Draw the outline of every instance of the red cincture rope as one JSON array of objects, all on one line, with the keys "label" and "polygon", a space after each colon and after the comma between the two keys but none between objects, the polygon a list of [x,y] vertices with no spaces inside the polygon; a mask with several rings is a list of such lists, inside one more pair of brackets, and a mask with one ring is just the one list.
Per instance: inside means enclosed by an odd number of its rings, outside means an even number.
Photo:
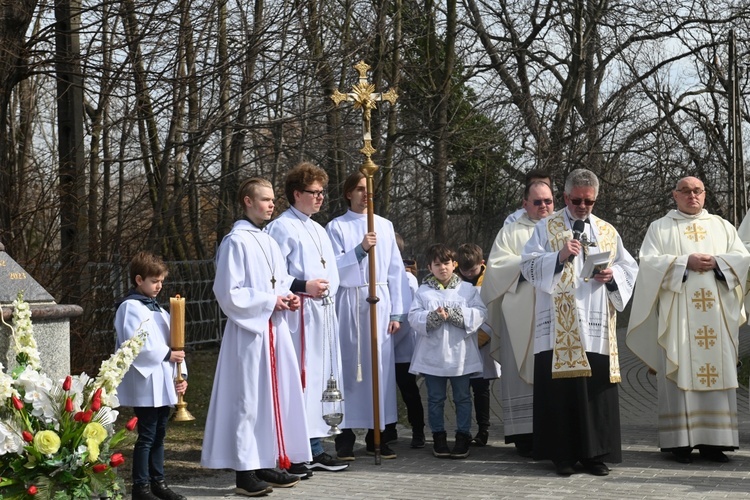
[{"label": "red cincture rope", "polygon": [[270,353],[272,382],[273,402],[276,426],[276,435],[279,451],[279,468],[283,469],[287,469],[292,465],[286,453],[282,425],[282,418],[280,408],[276,356],[272,321],[270,318],[268,323],[269,329]]}]

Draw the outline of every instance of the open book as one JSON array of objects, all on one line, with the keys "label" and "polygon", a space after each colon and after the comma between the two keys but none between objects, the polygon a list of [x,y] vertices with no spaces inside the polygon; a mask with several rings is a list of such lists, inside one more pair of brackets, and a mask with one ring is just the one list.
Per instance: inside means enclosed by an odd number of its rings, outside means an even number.
[{"label": "open book", "polygon": [[606,252],[594,253],[587,255],[580,275],[583,279],[587,281],[592,278],[596,274],[607,268],[609,265],[611,251],[606,251]]}]

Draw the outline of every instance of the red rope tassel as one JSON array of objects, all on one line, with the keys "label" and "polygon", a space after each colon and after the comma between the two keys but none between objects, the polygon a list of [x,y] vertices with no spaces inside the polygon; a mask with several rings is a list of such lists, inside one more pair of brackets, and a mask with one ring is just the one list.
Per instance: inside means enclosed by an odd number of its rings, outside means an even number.
[{"label": "red rope tassel", "polygon": [[301,327],[300,331],[301,353],[301,383],[303,391],[306,389],[306,379],[305,356],[305,332],[304,309],[305,297],[303,294],[300,298],[300,317]]},{"label": "red rope tassel", "polygon": [[292,465],[286,453],[284,440],[280,407],[278,384],[277,368],[275,346],[273,330],[273,324],[269,317],[269,330],[270,348],[271,368],[272,384],[273,400],[276,428],[276,435],[279,452],[279,468],[283,469],[287,469]]}]

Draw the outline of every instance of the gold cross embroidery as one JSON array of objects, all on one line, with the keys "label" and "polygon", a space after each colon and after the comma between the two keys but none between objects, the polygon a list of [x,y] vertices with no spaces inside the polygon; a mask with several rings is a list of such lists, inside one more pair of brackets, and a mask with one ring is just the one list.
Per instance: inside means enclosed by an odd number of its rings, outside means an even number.
[{"label": "gold cross embroidery", "polygon": [[697,342],[699,347],[702,347],[707,350],[715,345],[715,341],[717,337],[713,328],[709,328],[706,324],[702,328],[698,329],[695,338]]},{"label": "gold cross embroidery", "polygon": [[697,225],[697,222],[687,226],[684,234],[687,238],[697,242],[704,239],[707,233],[701,226]]},{"label": "gold cross embroidery", "polygon": [[703,288],[699,289],[701,290],[695,292],[692,301],[695,305],[696,309],[702,310],[702,312],[706,312],[707,310],[712,308],[714,304],[715,298],[714,299],[710,290],[708,291]]},{"label": "gold cross embroidery", "polygon": [[699,373],[696,374],[701,383],[707,387],[711,387],[711,386],[716,384],[719,376],[716,367],[711,365],[710,363],[707,363],[699,369]]}]

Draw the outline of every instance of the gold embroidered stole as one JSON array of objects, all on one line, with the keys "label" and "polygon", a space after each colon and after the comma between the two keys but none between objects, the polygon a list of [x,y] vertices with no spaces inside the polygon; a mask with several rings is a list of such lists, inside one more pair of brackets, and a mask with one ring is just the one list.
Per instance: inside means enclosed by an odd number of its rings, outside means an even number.
[{"label": "gold embroidered stole", "polygon": [[[552,295],[552,304],[555,309],[555,332],[552,364],[552,378],[591,377],[591,368],[582,343],[575,297],[575,271],[573,263],[566,261],[559,281]],[[572,238],[572,231],[565,227],[564,209],[547,219],[547,233],[550,246],[553,251],[559,252],[567,241]],[[613,305],[607,300],[608,332],[610,351],[610,382],[614,383],[621,382],[616,337],[616,312]],[[616,252],[616,234],[612,226],[596,218],[598,237],[598,244],[601,251],[611,250],[610,266]]]},{"label": "gold embroidered stole", "polygon": [[[735,380],[726,380],[724,363],[728,361],[724,359],[723,352],[726,347],[724,343],[731,337],[725,325],[717,281],[713,272],[701,272],[689,271],[684,293],[687,299],[687,336],[684,340],[689,343],[689,355],[687,359],[680,358],[678,378],[679,386],[689,390],[722,390],[738,386]],[[706,225],[699,219],[692,220],[677,220],[680,243],[683,254],[700,253],[714,253]]]}]

